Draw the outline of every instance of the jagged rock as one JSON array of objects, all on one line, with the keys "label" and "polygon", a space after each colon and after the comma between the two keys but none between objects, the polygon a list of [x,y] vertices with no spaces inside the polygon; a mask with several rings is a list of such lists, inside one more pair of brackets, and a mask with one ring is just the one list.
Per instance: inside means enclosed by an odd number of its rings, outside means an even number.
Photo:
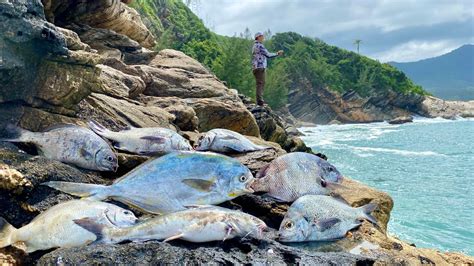
[{"label": "jagged rock", "polygon": [[422,115],[429,117],[440,117],[448,119],[453,119],[457,117],[474,117],[474,101],[447,101],[431,96],[427,96],[422,103],[419,112]]},{"label": "jagged rock", "polygon": [[72,23],[78,23],[88,25],[97,28],[109,29],[121,34],[125,35],[136,41],[145,47],[152,48],[155,44],[154,36],[146,27],[142,22],[138,12],[124,4],[119,0],[74,1],[72,0],[67,1],[55,0],[42,0],[48,20],[60,26],[66,26]]},{"label": "jagged rock", "polygon": [[354,91],[347,92],[342,95],[327,88],[309,88],[295,88],[290,90],[288,100],[289,103],[288,108],[292,115],[301,121],[319,124],[326,124],[333,120],[337,120],[344,123],[357,123],[374,122],[388,120],[401,116],[409,116],[411,112],[415,112],[422,101],[424,96],[420,95],[410,94],[396,93],[392,91],[384,91],[373,93],[367,97],[363,97]]},{"label": "jagged rock", "polygon": [[185,100],[175,97],[159,97],[145,96],[140,99],[140,101],[145,102],[146,106],[156,106],[162,108],[176,117],[173,121],[173,124],[177,125],[181,130],[188,131],[192,131],[197,129],[198,127],[199,120],[194,109],[187,105]]},{"label": "jagged rock", "polygon": [[67,48],[70,50],[81,50],[90,51],[90,46],[82,42],[79,37],[77,33],[71,30],[59,27],[56,28],[63,34],[63,35],[66,41]]},{"label": "jagged rock", "polygon": [[182,52],[170,49],[164,49],[150,62],[150,66],[166,68],[177,68],[185,70],[191,72],[202,74],[208,74],[210,73],[202,64],[197,61],[186,55]]},{"label": "jagged rock", "polygon": [[413,122],[413,117],[409,116],[405,116],[401,117],[398,117],[387,122],[390,124],[402,124],[406,123]]},{"label": "jagged rock", "polygon": [[106,125],[113,121],[116,125],[120,124],[123,126],[129,125],[137,127],[159,127],[174,128],[170,124],[175,118],[173,115],[161,108],[152,106],[146,106],[139,102],[123,99],[118,99],[98,93],[92,93],[86,100],[86,105],[90,105],[85,107],[84,114],[81,115],[85,118],[96,119],[100,122],[106,120],[110,121]]},{"label": "jagged rock", "polygon": [[93,92],[105,94],[115,97],[130,98],[135,98],[145,90],[145,84],[141,78],[132,75],[126,74],[118,70],[108,66],[104,65],[97,65],[98,68],[101,69],[101,73],[99,79],[101,81],[101,85],[98,90]]},{"label": "jagged rock", "polygon": [[0,83],[2,87],[0,91],[0,103],[18,101],[34,107],[55,108],[55,112],[64,114],[70,112],[80,100],[88,95],[93,87],[97,85],[97,70],[89,64],[93,56],[86,52],[79,53],[67,50],[65,38],[58,28],[44,20],[44,15],[41,3],[37,1],[26,1],[13,0],[0,3],[1,12],[0,17],[0,44],[2,52],[2,64],[0,64]]},{"label": "jagged rock", "polygon": [[4,165],[0,164],[0,190],[4,190],[12,192],[14,194],[21,194],[24,188],[32,187],[32,185],[30,181],[24,178],[22,174],[15,169],[11,169],[6,165]]}]

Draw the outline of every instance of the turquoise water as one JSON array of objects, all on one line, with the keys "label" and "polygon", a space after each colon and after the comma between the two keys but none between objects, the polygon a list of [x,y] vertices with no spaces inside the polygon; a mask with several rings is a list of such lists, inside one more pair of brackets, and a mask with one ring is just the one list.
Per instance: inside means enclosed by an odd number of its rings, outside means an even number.
[{"label": "turquoise water", "polygon": [[413,123],[398,125],[390,125],[386,123],[359,124],[353,125],[334,125],[300,128],[304,135],[303,140],[314,149],[327,155],[329,159],[344,175],[360,181],[389,193],[393,197],[395,204],[389,226],[389,232],[403,240],[414,243],[419,247],[435,248],[448,251],[460,251],[474,256],[474,119],[465,119],[453,121],[441,119],[419,119]]}]

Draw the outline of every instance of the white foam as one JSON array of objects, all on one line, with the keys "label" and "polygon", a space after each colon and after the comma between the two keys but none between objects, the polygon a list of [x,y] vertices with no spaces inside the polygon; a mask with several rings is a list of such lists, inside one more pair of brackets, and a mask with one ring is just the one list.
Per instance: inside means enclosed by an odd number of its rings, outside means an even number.
[{"label": "white foam", "polygon": [[348,147],[354,149],[352,150],[360,151],[381,152],[387,153],[391,153],[404,156],[448,156],[443,154],[442,154],[431,151],[413,151],[397,149],[382,148],[370,147],[346,146]]}]

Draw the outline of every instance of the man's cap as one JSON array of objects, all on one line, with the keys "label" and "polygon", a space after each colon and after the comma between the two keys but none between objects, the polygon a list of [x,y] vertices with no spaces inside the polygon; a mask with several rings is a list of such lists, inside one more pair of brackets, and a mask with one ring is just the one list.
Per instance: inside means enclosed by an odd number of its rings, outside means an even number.
[{"label": "man's cap", "polygon": [[255,39],[256,39],[260,36],[261,36],[265,35],[261,32],[257,32],[255,35]]}]

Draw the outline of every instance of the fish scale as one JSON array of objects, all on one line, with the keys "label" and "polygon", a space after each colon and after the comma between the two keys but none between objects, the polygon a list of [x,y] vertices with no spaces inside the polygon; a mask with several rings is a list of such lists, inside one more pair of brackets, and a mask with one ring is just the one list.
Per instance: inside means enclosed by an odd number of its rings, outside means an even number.
[{"label": "fish scale", "polygon": [[161,214],[185,209],[185,206],[199,204],[218,204],[244,194],[254,192],[249,187],[254,179],[249,169],[235,159],[220,154],[196,152],[176,152],[148,161],[117,180],[111,186],[54,181],[47,182],[46,185],[70,194],[83,197],[89,197],[97,200],[114,199],[147,212]]},{"label": "fish scale", "polygon": [[325,186],[327,182],[338,183],[342,181],[342,175],[338,172],[336,168],[326,161],[312,154],[298,152],[294,152],[279,157],[261,169],[257,175],[257,179],[251,187],[256,191],[266,192],[271,196],[279,200],[291,202],[304,195],[309,194],[329,194],[330,190]]},{"label": "fish scale", "polygon": [[358,208],[354,208],[341,200],[322,195],[306,195],[295,201],[290,207],[281,224],[279,231],[280,237],[280,241],[285,242],[323,241],[343,238],[348,231],[360,225],[364,219],[368,220],[377,225],[375,218],[369,214],[376,208],[375,204],[371,203]]}]

